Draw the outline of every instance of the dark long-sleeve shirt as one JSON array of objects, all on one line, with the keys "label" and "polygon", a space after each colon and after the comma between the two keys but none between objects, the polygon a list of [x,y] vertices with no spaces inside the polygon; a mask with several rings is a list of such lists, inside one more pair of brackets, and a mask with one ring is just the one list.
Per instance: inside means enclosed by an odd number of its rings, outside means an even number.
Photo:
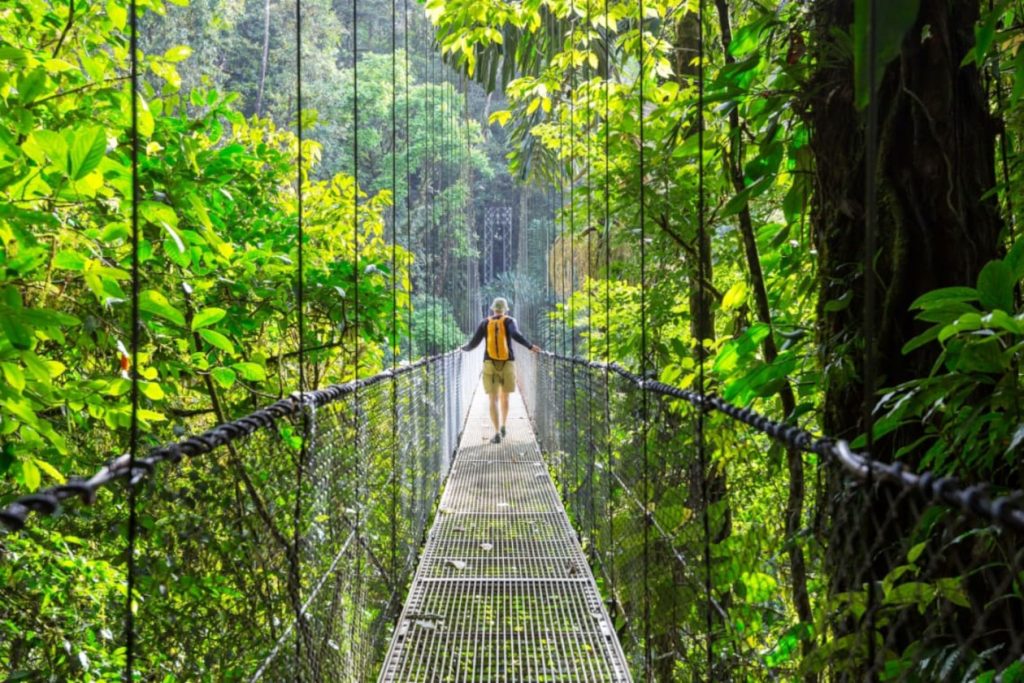
[{"label": "dark long-sleeve shirt", "polygon": [[[505,323],[506,337],[515,341],[530,349],[534,345],[524,337],[519,331],[515,319],[510,316],[505,316]],[[471,351],[485,339],[487,334],[487,327],[488,321],[492,318],[485,318],[480,323],[477,329],[472,337],[466,345],[461,348],[465,351]],[[513,346],[510,342],[509,347],[509,356],[508,360],[515,360]],[[488,353],[485,344],[485,359],[492,360]]]}]

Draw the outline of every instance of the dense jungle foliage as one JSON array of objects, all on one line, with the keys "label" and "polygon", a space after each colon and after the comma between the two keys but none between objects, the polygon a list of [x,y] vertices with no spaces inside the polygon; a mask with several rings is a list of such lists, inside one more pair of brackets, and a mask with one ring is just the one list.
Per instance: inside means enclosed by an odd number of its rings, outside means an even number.
[{"label": "dense jungle foliage", "polygon": [[[1021,300],[1024,249],[1018,241],[1020,115],[1024,82],[1020,3],[905,0],[877,3],[879,31],[872,59],[867,0],[660,2],[428,0],[442,51],[481,85],[506,91],[509,106],[488,119],[510,130],[512,168],[524,177],[559,188],[561,232],[548,250],[548,278],[561,302],[552,330],[555,349],[651,370],[669,384],[692,389],[706,370],[704,389],[796,425],[866,446],[866,412],[873,414],[872,454],[880,459],[1011,488],[1022,485],[1020,404]],[[705,644],[687,633],[714,638],[723,661],[744,644],[781,676],[948,680],[1017,680],[1023,673],[1002,645],[987,649],[983,613],[999,602],[1019,628],[1022,589],[1016,580],[997,601],[979,597],[1001,583],[978,568],[984,559],[1014,575],[1014,541],[988,531],[974,547],[921,510],[892,502],[892,492],[853,488],[833,467],[712,420],[710,429],[711,471],[695,474],[696,436],[687,410],[670,409],[649,432],[636,421],[638,407],[626,405],[613,435],[619,464],[626,472],[645,437],[656,478],[647,502],[669,537],[641,545],[627,497],[612,498],[609,525],[635,529],[633,541],[603,549],[603,577],[635,576],[641,553],[662,557],[648,607],[631,582],[613,597],[637,651],[648,650],[656,680],[710,679],[727,673],[700,668]],[[709,636],[706,627],[719,618],[663,559],[677,552],[703,554],[699,538],[711,533],[711,587],[732,622]],[[878,108],[878,155],[869,173],[877,189],[877,251],[870,256],[877,295],[866,312],[866,146],[870,102]],[[970,648],[951,646],[960,638],[969,606],[982,637]],[[858,669],[874,636],[885,668],[871,673]],[[685,531],[704,504],[710,507],[710,531]],[[587,527],[585,508],[575,507],[576,522],[600,544],[601,527]],[[863,617],[871,590],[882,604]],[[570,471],[569,491],[589,486]],[[652,636],[637,624],[649,608]],[[925,641],[921,617],[936,631]],[[707,204],[701,227],[699,197]],[[878,628],[859,640],[856,630]]]},{"label": "dense jungle foliage", "polygon": [[[701,27],[697,0],[431,0],[408,8],[411,20],[392,53],[392,3],[303,0],[303,112],[296,111],[295,4],[286,0],[140,0],[142,344],[138,368],[129,367],[130,170],[127,0],[9,0],[0,14],[0,501],[96,468],[126,450],[131,372],[141,376],[144,447],[163,443],[248,412],[297,389],[297,182],[303,194],[306,374],[310,388],[367,375],[402,360],[451,348],[478,315],[481,298],[510,293],[530,334],[548,348],[650,369],[665,383],[693,389],[703,362],[707,390],[818,433],[867,444],[864,402],[874,406],[872,452],[878,458],[1010,488],[1023,487],[1020,360],[1024,349],[1024,249],[1018,241],[1024,8],[1015,0],[880,0],[876,82],[870,82],[865,0],[705,0]],[[871,509],[872,493],[851,489],[816,459],[762,441],[742,442],[715,424],[712,454],[713,589],[744,614],[732,636],[756,653],[768,679],[814,677],[855,656],[853,641],[828,637],[830,626],[861,613],[866,583],[878,585],[889,618],[913,607],[927,621],[943,602],[969,602],[960,579],[915,583],[919,557],[879,555],[856,581],[838,569],[860,563],[871,534],[910,539],[915,522],[852,525],[843,544],[830,543],[851,499]],[[121,678],[126,504],[120,489],[101,493],[100,504],[0,540],[0,666],[14,680],[115,680]],[[245,573],[229,563],[230,549],[251,542],[243,529],[212,527],[166,501],[140,519],[150,589],[188,597],[139,608],[171,630],[184,607],[245,602],[218,574]],[[687,664],[705,614],[665,571],[653,577],[656,681],[711,676]],[[680,411],[668,408],[649,437],[663,469],[651,504],[663,525],[680,528],[695,515],[688,459],[695,443]],[[902,641],[885,651],[891,679],[1022,680],[1024,670],[986,652],[967,662]],[[877,298],[874,329],[864,327],[865,106],[873,100],[879,110]],[[140,667],[155,680],[240,679],[246,672],[211,655],[215,634],[196,632],[193,645],[209,659],[151,649]],[[498,199],[517,206],[515,255],[481,282],[483,206]],[[161,547],[182,543],[196,576],[158,561]],[[635,405],[623,405],[614,439],[636,443]],[[215,486],[220,468],[190,467],[188,487],[201,492]],[[703,147],[698,145],[698,49],[704,51]],[[639,548],[627,544],[617,556],[624,576]],[[699,182],[706,202],[704,240],[698,224]],[[627,590],[617,626],[629,632]],[[299,169],[298,119],[306,130]],[[281,463],[258,461],[271,479]],[[351,115],[359,104],[358,152]]]}]

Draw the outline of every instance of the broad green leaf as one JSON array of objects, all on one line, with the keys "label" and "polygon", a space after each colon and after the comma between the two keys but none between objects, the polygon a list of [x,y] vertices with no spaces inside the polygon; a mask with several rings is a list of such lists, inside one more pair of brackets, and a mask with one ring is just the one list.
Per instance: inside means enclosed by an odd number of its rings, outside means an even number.
[{"label": "broad green leaf", "polygon": [[21,360],[32,377],[39,382],[49,385],[51,378],[51,369],[39,356],[30,351],[26,351],[21,354]]},{"label": "broad green leaf", "polygon": [[32,348],[33,338],[32,331],[16,318],[13,312],[0,306],[0,330],[14,348],[20,350],[26,350]]},{"label": "broad green leaf", "polygon": [[230,366],[234,369],[241,375],[243,379],[250,381],[262,381],[266,380],[266,372],[262,365],[251,362],[240,362]]},{"label": "broad green leaf", "polygon": [[507,110],[499,110],[491,113],[488,119],[488,124],[494,124],[496,123],[500,126],[504,126],[508,123],[512,116],[511,112]]},{"label": "broad green leaf", "polygon": [[192,52],[192,48],[185,45],[178,45],[168,49],[164,54],[164,59],[174,63],[180,62],[191,56]]},{"label": "broad green leaf", "polygon": [[[146,220],[158,226],[170,226],[174,228],[178,227],[178,216],[172,207],[166,204],[154,201],[142,201],[139,206],[140,215]],[[177,239],[180,245],[180,238]],[[181,248],[185,249],[182,243]]]},{"label": "broad green leaf", "polygon": [[982,305],[991,310],[1000,310],[1010,312],[1014,310],[1013,299],[1014,280],[1011,268],[1002,261],[990,261],[982,270],[978,277],[977,288]]},{"label": "broad green leaf", "polygon": [[8,411],[23,421],[31,425],[36,425],[38,422],[38,418],[29,401],[22,399],[8,399],[3,402],[2,406]]},{"label": "broad green leaf", "polygon": [[128,15],[127,9],[116,0],[108,0],[106,4],[106,12],[114,28],[118,30],[122,30],[126,26]]},{"label": "broad green leaf", "polygon": [[40,149],[47,159],[63,172],[70,175],[70,170],[68,166],[68,146],[64,137],[55,132],[47,130],[37,130],[31,134],[26,142],[25,149],[26,153],[38,162],[40,161],[32,154],[32,146]]},{"label": "broad green leaf", "polygon": [[230,355],[234,355],[236,349],[230,339],[221,333],[208,329],[199,329],[198,333],[200,337],[212,346],[226,352]]},{"label": "broad green leaf", "polygon": [[16,391],[20,392],[24,390],[26,382],[25,376],[21,368],[14,364],[9,362],[0,363],[0,368],[2,368],[4,378],[8,385]]},{"label": "broad green leaf", "polygon": [[236,380],[236,373],[231,369],[223,367],[218,367],[211,370],[210,373],[213,378],[221,387],[226,389],[232,387]]},{"label": "broad green leaf", "polygon": [[72,133],[69,152],[70,156],[69,173],[70,177],[75,180],[82,179],[96,168],[105,155],[107,141],[104,129],[96,126],[84,129],[80,129]]},{"label": "broad green leaf", "polygon": [[155,382],[139,382],[139,388],[142,394],[151,400],[155,401],[164,399],[166,396],[160,384]]},{"label": "broad green leaf", "polygon": [[220,308],[213,307],[202,310],[195,314],[192,324],[192,330],[197,330],[215,324],[224,318],[226,314],[225,310]]},{"label": "broad green leaf", "polygon": [[56,268],[74,271],[81,271],[85,268],[86,260],[84,256],[77,252],[68,250],[64,250],[57,253],[54,259],[54,265]]},{"label": "broad green leaf", "polygon": [[34,491],[40,487],[41,481],[41,473],[33,460],[28,459],[20,461],[21,475],[22,480],[27,490]]},{"label": "broad green leaf", "polygon": [[66,482],[66,479],[63,474],[59,471],[51,464],[41,459],[35,458],[33,461],[35,465],[58,483],[62,484]]},{"label": "broad green leaf", "polygon": [[179,326],[185,326],[185,319],[181,312],[172,306],[168,300],[161,292],[154,290],[146,290],[141,293],[139,299],[139,305],[141,310],[165,319]]},{"label": "broad green leaf", "polygon": [[950,287],[933,290],[919,297],[911,304],[911,309],[920,309],[927,308],[937,303],[953,301],[956,302],[965,302],[978,300],[978,293],[976,289],[965,287]]},{"label": "broad green leaf", "polygon": [[747,287],[745,283],[741,281],[736,283],[727,291],[722,300],[721,306],[723,310],[728,311],[739,307],[745,302],[747,293]]}]

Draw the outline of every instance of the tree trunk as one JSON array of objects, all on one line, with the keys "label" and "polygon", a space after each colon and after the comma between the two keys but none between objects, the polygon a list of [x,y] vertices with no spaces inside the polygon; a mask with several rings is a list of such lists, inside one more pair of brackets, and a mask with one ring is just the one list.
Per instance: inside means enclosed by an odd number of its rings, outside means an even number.
[{"label": "tree trunk", "polygon": [[[877,96],[879,111],[879,154],[874,174],[878,189],[877,301],[873,311],[878,384],[885,387],[928,374],[937,354],[928,345],[904,357],[901,347],[924,329],[907,310],[916,297],[940,286],[973,285],[983,264],[999,255],[1000,218],[995,198],[984,196],[994,185],[994,130],[977,68],[959,65],[974,42],[973,28],[979,13],[978,1],[921,0],[917,22],[904,38],[898,58],[886,67]],[[823,430],[834,437],[850,439],[863,432],[864,314],[865,125],[854,106],[853,71],[848,47],[841,46],[835,29],[853,25],[854,0],[816,0],[811,9],[811,44],[817,66],[807,90],[812,150],[817,161],[811,220],[820,258],[819,337],[825,394]],[[826,558],[831,592],[855,590],[886,575],[895,564],[904,561],[900,549],[916,518],[891,503],[891,492],[851,486],[834,468],[826,473],[823,509],[830,511],[832,531]],[[916,440],[920,430],[908,426],[874,443],[873,456],[891,461],[897,449]],[[874,662],[865,661],[850,677],[875,676]],[[828,301],[848,301],[846,306],[825,308]],[[890,633],[891,645],[899,646],[902,636]],[[856,626],[849,623],[836,627],[840,633]]]},{"label": "tree trunk", "polygon": [[[807,584],[807,569],[803,548],[796,537],[802,526],[805,489],[803,454],[795,449],[786,449],[789,480],[787,507],[785,513],[785,533],[789,552],[793,603],[801,623],[808,625],[814,624]],[[770,328],[771,332],[763,341],[762,349],[766,363],[774,363],[779,353],[775,342],[772,316],[749,205],[744,204],[738,215],[740,232],[755,300],[755,309],[758,320]],[[745,189],[742,142],[738,107],[732,107],[729,116],[730,143],[727,152],[727,170],[735,191],[739,193]],[[726,65],[735,63],[735,58],[728,52],[732,40],[728,0],[716,0],[716,4]],[[796,410],[796,399],[789,381],[784,381],[777,393],[785,420],[791,420]],[[805,641],[802,645],[806,654],[809,643]],[[806,680],[814,680],[815,676],[809,676]]]},{"label": "tree trunk", "polygon": [[[714,305],[717,293],[713,286],[712,229],[706,224],[703,230],[696,230],[686,248],[688,263],[690,331],[694,344],[694,354],[699,361],[706,361],[710,355],[704,341],[713,341],[716,337]],[[725,469],[713,466],[713,444],[704,434],[703,438],[706,455],[704,464],[695,456],[690,466],[690,488],[696,509],[709,516],[709,544],[714,546],[723,542],[731,535],[731,509],[728,504],[728,482]],[[689,86],[691,80],[698,78],[698,70],[693,61],[699,52],[700,28],[697,13],[689,11],[676,24],[674,49],[676,74],[681,86]],[[720,633],[726,628],[718,611],[713,606],[710,600],[716,600],[720,606],[727,608],[731,601],[728,593],[715,595],[715,566],[711,558],[707,558],[710,576],[706,578],[701,571],[700,584],[707,578],[711,592],[703,606],[705,622],[712,632],[707,634],[709,648],[716,651]],[[710,680],[721,677],[728,679],[730,674],[720,653],[714,653],[715,661],[709,662],[713,670],[705,672],[704,678]],[[714,390],[707,384],[701,388],[707,394]],[[710,136],[706,136],[706,142],[712,145]],[[707,433],[707,419],[703,424]]]}]

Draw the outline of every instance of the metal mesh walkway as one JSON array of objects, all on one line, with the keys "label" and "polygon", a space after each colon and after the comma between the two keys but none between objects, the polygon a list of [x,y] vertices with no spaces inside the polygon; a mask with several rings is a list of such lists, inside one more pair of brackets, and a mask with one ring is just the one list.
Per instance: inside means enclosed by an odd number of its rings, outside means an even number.
[{"label": "metal mesh walkway", "polygon": [[406,604],[380,676],[381,682],[508,682],[631,681],[619,644],[586,561],[549,475],[519,395],[512,394],[507,438],[498,446],[487,441],[492,435],[486,395],[477,391],[460,446]]}]

